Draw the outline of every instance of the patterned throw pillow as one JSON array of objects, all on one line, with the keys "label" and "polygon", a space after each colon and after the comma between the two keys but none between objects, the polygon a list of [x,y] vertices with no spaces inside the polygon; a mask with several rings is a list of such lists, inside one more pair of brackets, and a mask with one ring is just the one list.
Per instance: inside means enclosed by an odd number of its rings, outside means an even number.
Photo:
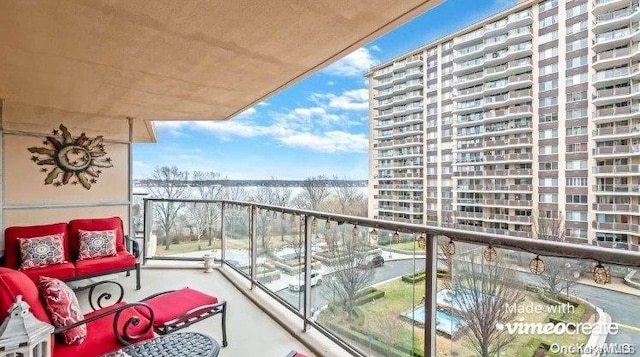
[{"label": "patterned throw pillow", "polygon": [[40,237],[26,238],[18,238],[21,257],[21,270],[40,267],[44,267],[49,265],[65,263],[64,254],[63,237],[62,233]]},{"label": "patterned throw pillow", "polygon": [[89,231],[79,230],[80,241],[79,242],[79,260],[110,256],[114,256],[117,254],[116,247],[116,230],[94,231]]},{"label": "patterned throw pillow", "polygon": [[[44,277],[40,277],[38,288],[39,289],[52,322],[55,327],[65,327],[85,319],[80,309],[76,294],[63,282],[54,278]],[[62,339],[65,343],[70,345],[83,343],[87,336],[87,328],[84,324],[65,331],[61,334]]]}]

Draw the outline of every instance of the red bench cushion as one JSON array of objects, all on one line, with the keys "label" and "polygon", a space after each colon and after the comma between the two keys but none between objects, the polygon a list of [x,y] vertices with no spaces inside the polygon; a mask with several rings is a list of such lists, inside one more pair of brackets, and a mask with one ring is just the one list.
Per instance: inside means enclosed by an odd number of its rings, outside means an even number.
[{"label": "red bench cushion", "polygon": [[[123,347],[116,338],[113,326],[115,313],[96,320],[87,324],[87,338],[84,343],[77,345],[64,345],[59,343],[55,345],[54,353],[54,357],[100,356],[107,353],[115,351]],[[141,320],[139,325],[130,327],[130,334],[135,335],[140,334],[148,324],[148,320],[140,314],[134,308],[124,309],[119,320],[118,329],[121,331],[126,320],[133,316],[138,316]],[[85,319],[88,319],[95,315],[126,303],[122,302],[111,306],[85,315]],[[137,341],[149,339],[154,337],[152,328]]]},{"label": "red bench cushion", "polygon": [[18,269],[21,264],[20,252],[18,238],[27,238],[47,236],[47,235],[62,234],[63,238],[64,256],[64,261],[70,261],[69,239],[67,233],[67,223],[57,223],[56,224],[29,226],[20,226],[8,227],[5,231],[5,266],[14,269]]},{"label": "red bench cushion", "polygon": [[136,260],[132,254],[126,251],[119,251],[116,256],[95,258],[95,259],[78,260],[75,265],[76,271],[76,275],[79,276],[90,275],[104,272],[113,271],[135,266]]},{"label": "red bench cushion", "polygon": [[[219,301],[217,298],[187,287],[167,293],[142,301],[154,311],[154,326],[162,326],[166,323],[182,316],[189,311],[202,306],[215,304]],[[148,313],[146,309],[139,308],[140,313],[149,318]]]},{"label": "red bench cushion", "polygon": [[21,271],[24,273],[31,279],[35,282],[38,282],[39,277],[43,276],[65,280],[74,277],[76,268],[72,263],[66,263],[51,265],[45,267],[28,269]]},{"label": "red bench cushion", "polygon": [[115,229],[116,231],[116,251],[119,252],[125,250],[124,243],[123,221],[118,217],[113,217],[109,218],[77,219],[69,222],[69,248],[72,253],[71,254],[72,260],[77,260],[79,251],[79,230],[90,231],[101,231]]}]

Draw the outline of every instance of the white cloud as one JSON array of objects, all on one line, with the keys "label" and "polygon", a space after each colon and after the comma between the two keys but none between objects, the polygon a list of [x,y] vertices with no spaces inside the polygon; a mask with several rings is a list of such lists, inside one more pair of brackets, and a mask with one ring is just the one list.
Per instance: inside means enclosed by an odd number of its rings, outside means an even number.
[{"label": "white cloud", "polygon": [[315,94],[311,97],[318,102],[327,101],[326,105],[331,108],[341,110],[368,110],[369,106],[368,100],[369,98],[369,90],[364,88],[360,89],[346,91],[339,95],[336,95],[332,93],[326,94]]},{"label": "white cloud", "polygon": [[329,86],[333,86],[335,83],[332,81],[328,81],[327,84]]},{"label": "white cloud", "polygon": [[281,138],[280,141],[289,146],[311,149],[312,150],[331,153],[348,152],[366,152],[368,147],[368,141],[364,134],[354,134],[341,131],[330,131],[319,134],[307,133],[301,133]]},{"label": "white cloud", "polygon": [[327,67],[324,71],[329,74],[337,76],[347,76],[345,77],[361,76],[365,74],[377,61],[372,55],[370,50],[368,48],[362,47]]}]

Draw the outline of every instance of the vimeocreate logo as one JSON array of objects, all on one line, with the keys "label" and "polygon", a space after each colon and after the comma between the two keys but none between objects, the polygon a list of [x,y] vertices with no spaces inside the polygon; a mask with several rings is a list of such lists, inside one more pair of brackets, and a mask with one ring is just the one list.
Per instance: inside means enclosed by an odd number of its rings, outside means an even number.
[{"label": "vimeocreate logo", "polygon": [[566,334],[571,335],[584,334],[589,335],[593,333],[598,334],[605,334],[616,335],[619,331],[619,326],[615,323],[609,323],[599,324],[586,322],[574,323],[567,322],[551,323],[536,323],[514,322],[504,324],[500,323],[496,324],[496,328],[500,330],[506,329],[507,333],[511,335],[515,334],[520,335],[538,334],[539,335],[562,335]]}]

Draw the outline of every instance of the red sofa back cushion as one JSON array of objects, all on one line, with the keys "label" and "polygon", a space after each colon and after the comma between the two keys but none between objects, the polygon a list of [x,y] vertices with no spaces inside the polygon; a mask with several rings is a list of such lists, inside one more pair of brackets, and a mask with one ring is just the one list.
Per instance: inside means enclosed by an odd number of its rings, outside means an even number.
[{"label": "red sofa back cushion", "polygon": [[22,295],[24,301],[30,305],[30,310],[37,319],[52,324],[42,302],[39,292],[34,282],[22,272],[8,268],[0,267],[0,321],[3,321],[7,317],[10,306],[15,302],[18,295]]},{"label": "red sofa back cushion", "polygon": [[53,224],[32,226],[16,226],[6,228],[4,237],[5,241],[5,266],[9,268],[16,269],[20,268],[21,262],[18,238],[30,238],[63,233],[63,240],[65,260],[69,261],[71,259],[69,239],[67,232],[67,223],[58,223]]},{"label": "red sofa back cushion", "polygon": [[119,252],[124,250],[124,240],[123,223],[120,217],[113,217],[109,218],[77,219],[69,222],[69,248],[71,252],[71,258],[75,261],[77,260],[79,252],[79,230],[91,231],[116,230],[116,251]]}]

